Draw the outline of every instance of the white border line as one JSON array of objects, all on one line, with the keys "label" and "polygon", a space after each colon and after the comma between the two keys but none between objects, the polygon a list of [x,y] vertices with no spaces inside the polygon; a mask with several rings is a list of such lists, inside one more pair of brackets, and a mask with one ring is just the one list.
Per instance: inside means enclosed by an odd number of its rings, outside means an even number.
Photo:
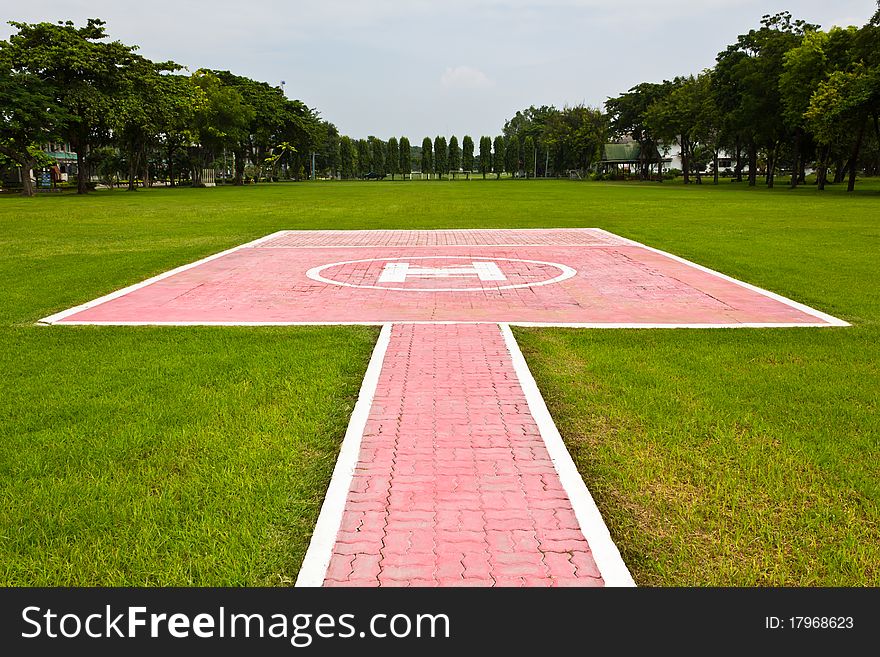
[{"label": "white border line", "polygon": [[535,381],[508,325],[503,323],[499,325],[506,345],[512,359],[514,369],[525,395],[529,409],[538,427],[563,487],[567,493],[583,534],[590,546],[593,558],[607,587],[632,587],[636,586],[631,574],[626,566],[594,501],[575,465],[548,410]]},{"label": "white border line", "polygon": [[384,323],[375,346],[362,383],[357,401],[353,410],[315,528],[296,581],[295,587],[322,587],[332,556],[332,552],[343,517],[345,506],[354,472],[358,463],[363,433],[374,398],[385,356],[391,337],[392,323]]},{"label": "white border line", "polygon": [[245,248],[251,248],[263,242],[289,231],[280,230],[252,241],[237,246],[164,272],[140,282],[115,291],[87,302],[46,317],[37,321],[38,324],[53,324],[67,317],[120,297],[156,282]]},{"label": "white border line", "polygon": [[[382,326],[387,323],[402,324],[422,324],[443,325],[466,324],[498,324],[499,320],[434,320],[383,319],[372,321],[244,321],[101,321],[96,320],[82,321],[66,321],[60,325],[69,326],[236,326],[245,327],[278,326]],[[748,328],[827,328],[841,326],[828,323],[796,322],[787,323],[783,322],[776,323],[768,322],[702,324],[696,323],[667,324],[659,323],[574,323],[518,321],[512,320],[503,323],[519,327],[591,329],[725,329]]]},{"label": "white border line", "polygon": [[845,321],[783,296],[745,282],[673,254],[612,233],[604,229],[597,228],[591,230],[596,230],[624,241],[629,245],[642,248],[661,255],[696,269],[713,275],[794,308],[804,313],[822,320],[833,326],[845,327],[851,325]]}]

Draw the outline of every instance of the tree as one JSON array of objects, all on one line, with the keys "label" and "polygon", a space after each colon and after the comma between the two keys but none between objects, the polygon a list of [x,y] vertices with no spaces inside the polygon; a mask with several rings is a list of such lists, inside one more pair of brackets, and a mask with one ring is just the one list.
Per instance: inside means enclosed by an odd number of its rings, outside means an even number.
[{"label": "tree", "polygon": [[449,171],[448,160],[447,145],[446,138],[441,136],[436,136],[433,145],[434,155],[434,172],[438,175],[438,179],[442,179],[444,174]]},{"label": "tree", "polygon": [[871,71],[860,62],[851,72],[834,71],[827,80],[820,83],[819,87],[811,99],[810,106],[806,113],[807,121],[815,133],[818,141],[824,145],[839,143],[848,137],[852,145],[849,166],[849,177],[847,191],[853,191],[855,186],[857,162],[863,142],[869,115],[872,110],[876,113],[880,96],[880,71]]},{"label": "tree", "polygon": [[710,160],[714,163],[714,183],[718,183],[718,168],[717,163],[721,130],[721,118],[716,105],[711,72],[706,71],[699,75],[679,78],[670,83],[664,83],[665,93],[647,108],[645,120],[647,127],[667,143],[674,142],[680,144],[684,179],[687,185],[691,171],[696,174],[698,184],[702,183],[702,172]]},{"label": "tree", "polygon": [[766,16],[761,20],[761,28],[739,36],[737,42],[718,55],[716,68],[719,72],[715,86],[722,112],[727,115],[723,122],[725,132],[740,135],[747,141],[749,153],[749,186],[756,184],[757,150],[763,148],[767,162],[766,181],[769,188],[773,186],[780,150],[780,143],[787,140],[789,129],[785,122],[785,115],[779,85],[779,77],[783,70],[785,53],[801,43],[806,33],[817,31],[819,26],[793,19],[788,11]]},{"label": "tree", "polygon": [[163,100],[159,105],[158,128],[158,145],[164,152],[169,181],[172,187],[176,185],[175,164],[178,154],[184,152],[186,147],[197,139],[194,130],[195,115],[201,110],[206,99],[202,91],[193,81],[192,77],[187,75],[161,75],[159,97]]},{"label": "tree", "polygon": [[503,134],[507,138],[515,136],[520,140],[520,147],[524,148],[525,138],[531,137],[534,145],[532,153],[528,155],[521,153],[521,162],[529,161],[529,166],[523,165],[527,173],[547,175],[546,167],[547,163],[547,134],[550,123],[558,116],[559,110],[553,106],[544,105],[540,107],[532,106],[522,111],[517,111],[513,117],[505,122]]},{"label": "tree", "polygon": [[[858,30],[853,27],[844,29],[835,27],[828,32],[815,31],[807,33],[800,44],[784,54],[783,70],[779,78],[779,89],[784,111],[785,122],[792,129],[794,138],[793,149],[795,160],[790,186],[795,187],[804,177],[804,171],[809,153],[807,149],[814,141],[806,117],[813,95],[833,71],[847,69],[853,61],[853,48]],[[817,166],[817,182],[819,190],[824,189],[829,159],[835,151],[839,152],[846,146],[841,143],[823,143],[820,149]],[[828,133],[823,131],[827,138]]]},{"label": "tree", "polygon": [[591,168],[594,162],[601,157],[603,148],[608,138],[608,117],[597,108],[592,108],[581,104],[573,107],[567,107],[549,116],[544,134],[548,159],[552,158],[552,169],[557,173],[571,169],[586,171]]},{"label": "tree", "polygon": [[166,81],[162,73],[177,70],[181,67],[171,62],[156,64],[144,58],[133,55],[129,65],[120,71],[120,87],[110,115],[109,123],[117,143],[126,153],[128,160],[128,191],[135,191],[137,174],[143,169],[144,186],[149,185],[148,149],[159,144],[159,134],[172,119],[168,115],[169,108],[176,108],[186,103],[186,98],[175,98],[175,94],[188,91],[185,87]]},{"label": "tree", "polygon": [[520,139],[514,135],[505,139],[504,162],[505,169],[514,177],[520,170]]},{"label": "tree", "polygon": [[57,93],[53,85],[31,71],[17,67],[8,42],[0,41],[0,120],[0,152],[22,169],[22,195],[33,196],[34,190],[30,172],[37,167],[42,152],[40,146],[50,140],[57,139],[63,130],[68,117],[63,107],[56,103]]},{"label": "tree", "polygon": [[340,140],[340,163],[342,178],[347,179],[354,178],[357,174],[358,169],[357,160],[357,146],[349,136],[343,136]]},{"label": "tree", "polygon": [[134,58],[135,47],[122,44],[118,41],[108,42],[103,20],[88,19],[86,25],[78,28],[71,22],[29,24],[18,22],[9,23],[19,31],[10,37],[6,46],[15,63],[15,70],[22,74],[37,75],[43,82],[42,91],[52,90],[54,97],[53,106],[63,107],[68,117],[63,124],[58,124],[62,138],[70,143],[77,156],[78,194],[88,193],[89,168],[87,159],[90,149],[107,140],[110,134],[110,120],[119,89],[123,87],[121,77]]},{"label": "tree", "polygon": [[[241,96],[244,104],[248,109],[248,120],[245,129],[236,131],[235,138],[229,147],[235,158],[235,184],[241,184],[245,167],[248,161],[257,168],[258,173],[264,161],[277,144],[286,141],[296,148],[295,161],[320,149],[322,140],[328,139],[330,134],[326,125],[322,125],[313,111],[300,101],[287,99],[281,88],[233,74],[228,71],[212,71],[223,83],[236,90]],[[295,166],[297,177],[300,166]]]},{"label": "tree", "polygon": [[359,177],[363,177],[372,170],[371,148],[367,139],[359,139],[357,142],[357,169]]},{"label": "tree", "polygon": [[479,143],[479,166],[484,180],[487,173],[491,171],[491,161],[492,157],[491,150],[492,146],[490,137],[486,136],[481,136]]},{"label": "tree", "polygon": [[429,137],[425,137],[422,142],[421,163],[420,161],[422,175],[430,176],[434,169],[432,143]]},{"label": "tree", "polygon": [[640,177],[644,180],[649,177],[649,169],[652,157],[656,154],[661,146],[657,135],[651,130],[646,121],[648,107],[668,92],[665,84],[643,83],[633,87],[627,92],[615,98],[608,99],[605,104],[610,120],[610,127],[612,132],[619,137],[631,136],[640,146]]},{"label": "tree", "polygon": [[407,175],[412,173],[412,156],[410,143],[408,137],[400,137],[399,167],[405,181]]},{"label": "tree", "polygon": [[454,135],[449,139],[448,156],[448,163],[449,169],[452,173],[453,176],[461,170],[461,150],[459,146],[458,140]]},{"label": "tree", "polygon": [[468,135],[464,135],[462,142],[462,167],[464,171],[470,172],[474,171],[474,140]]},{"label": "tree", "polygon": [[371,159],[372,163],[372,171],[381,176],[386,175],[386,151],[385,142],[373,136],[369,137]]},{"label": "tree", "polygon": [[390,137],[387,143],[387,164],[386,168],[391,175],[393,182],[395,174],[400,172],[400,149],[398,141],[396,137]]},{"label": "tree", "polygon": [[530,172],[536,171],[537,167],[537,151],[534,138],[530,135],[527,135],[523,141],[523,167],[525,170],[527,180],[530,176]]},{"label": "tree", "polygon": [[503,136],[499,135],[494,138],[492,163],[493,171],[496,175],[496,180],[499,179],[504,170],[505,162],[505,141]]},{"label": "tree", "polygon": [[192,186],[197,187],[202,186],[202,170],[209,167],[219,155],[227,149],[234,151],[246,136],[249,124],[253,117],[253,109],[246,103],[239,92],[231,86],[225,84],[211,71],[202,69],[193,74],[193,84],[197,86],[203,99],[194,115],[194,133],[197,138],[190,148],[190,163]]}]

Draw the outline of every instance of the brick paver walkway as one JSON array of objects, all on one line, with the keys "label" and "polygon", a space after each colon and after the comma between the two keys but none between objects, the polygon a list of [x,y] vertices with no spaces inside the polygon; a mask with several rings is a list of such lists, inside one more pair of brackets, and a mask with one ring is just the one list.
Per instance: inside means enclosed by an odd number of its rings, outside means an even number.
[{"label": "brick paver walkway", "polygon": [[602,586],[603,581],[530,412],[498,325],[428,325],[396,324],[392,334],[362,442],[360,456],[325,582],[326,586],[467,586]]}]

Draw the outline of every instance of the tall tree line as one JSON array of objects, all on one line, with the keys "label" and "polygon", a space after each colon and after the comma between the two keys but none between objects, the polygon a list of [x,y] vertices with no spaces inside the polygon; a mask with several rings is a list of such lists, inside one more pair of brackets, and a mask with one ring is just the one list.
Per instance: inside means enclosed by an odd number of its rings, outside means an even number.
[{"label": "tall tree line", "polygon": [[648,153],[660,144],[679,145],[685,182],[701,182],[701,174],[708,166],[718,184],[718,155],[722,150],[732,155],[734,179],[755,187],[759,181],[773,188],[780,170],[786,171],[791,188],[806,183],[806,169],[815,169],[818,188],[823,189],[828,181],[847,182],[847,190],[853,191],[858,172],[880,175],[880,2],[877,12],[865,26],[820,30],[818,26],[793,18],[789,11],[763,17],[759,27],[739,36],[736,42],[718,54],[715,66],[696,75],[684,76],[660,83],[642,83],[606,103],[612,134],[632,136]]},{"label": "tall tree line", "polygon": [[[313,152],[325,154],[325,166],[338,167],[338,131],[300,100],[288,100],[280,88],[225,71],[201,69],[192,74],[181,74],[182,67],[174,62],[154,62],[138,54],[137,47],[109,40],[103,20],[91,19],[79,27],[70,22],[11,23],[17,31],[0,45],[0,159],[27,172],[49,164],[42,147],[51,142],[65,142],[77,153],[78,193],[88,193],[92,173],[125,176],[132,191],[138,178],[145,184],[158,175],[175,184],[182,179],[199,186],[203,168],[229,165],[234,184],[242,184],[247,170],[253,179],[276,177],[281,169],[300,177]],[[25,196],[35,193],[29,175],[21,177]]]}]

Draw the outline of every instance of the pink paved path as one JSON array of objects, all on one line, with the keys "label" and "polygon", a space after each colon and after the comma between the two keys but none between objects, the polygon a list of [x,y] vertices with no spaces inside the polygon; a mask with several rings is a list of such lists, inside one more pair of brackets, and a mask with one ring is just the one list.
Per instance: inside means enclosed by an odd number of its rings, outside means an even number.
[{"label": "pink paved path", "polygon": [[395,324],[361,445],[360,455],[325,581],[325,586],[603,586],[603,581],[528,407],[498,325],[427,325]]}]

